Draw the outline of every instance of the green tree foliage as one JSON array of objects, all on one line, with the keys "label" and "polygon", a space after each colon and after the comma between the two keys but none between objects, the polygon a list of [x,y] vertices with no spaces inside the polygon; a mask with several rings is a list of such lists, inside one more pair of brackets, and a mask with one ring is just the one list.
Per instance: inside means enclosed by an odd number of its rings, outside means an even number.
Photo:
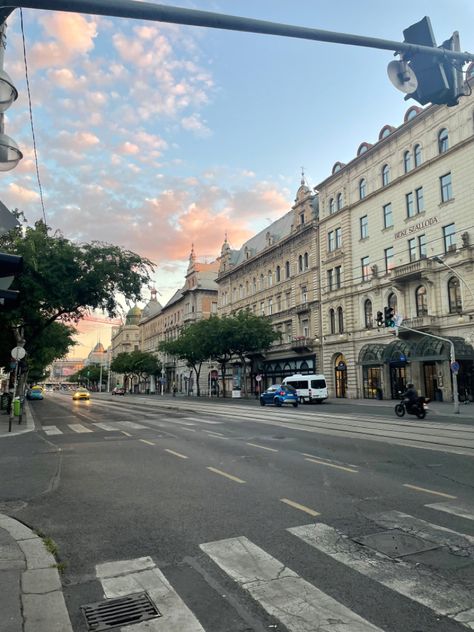
[{"label": "green tree foliage", "polygon": [[[140,300],[142,286],[148,283],[153,266],[150,261],[117,246],[99,242],[78,244],[66,239],[60,232],[53,233],[41,220],[23,234],[21,229],[15,229],[0,237],[0,251],[23,256],[24,266],[22,274],[14,280],[12,288],[20,291],[19,299],[13,308],[0,312],[0,328],[9,338],[17,339],[20,331],[26,341],[25,346],[29,357],[37,363],[42,355],[43,332],[55,322],[70,328],[92,309],[102,310],[110,317],[116,317],[120,312],[119,295],[133,302]],[[57,353],[51,354],[57,358],[65,354],[64,346],[58,345]],[[9,357],[0,356],[0,365],[9,363]]]},{"label": "green tree foliage", "polygon": [[125,352],[120,353],[113,360],[110,368],[112,372],[123,375],[125,380],[134,376],[137,378],[138,383],[142,382],[148,377],[154,375],[159,375],[161,371],[161,365],[157,358],[150,353],[137,350],[129,353]]},{"label": "green tree foliage", "polygon": [[102,377],[102,384],[107,383],[108,375],[108,371],[103,367],[101,372],[100,364],[93,364],[84,367],[72,375],[68,379],[69,382],[77,382],[81,384],[85,384],[89,387],[93,386],[98,387]]}]

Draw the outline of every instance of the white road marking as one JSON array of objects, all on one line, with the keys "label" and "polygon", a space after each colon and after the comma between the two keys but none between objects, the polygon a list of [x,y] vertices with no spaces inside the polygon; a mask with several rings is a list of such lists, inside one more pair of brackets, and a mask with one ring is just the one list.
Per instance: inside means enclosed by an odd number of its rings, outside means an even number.
[{"label": "white road marking", "polygon": [[118,429],[116,427],[104,422],[95,422],[94,425],[103,430],[108,431],[117,431]]},{"label": "white road marking", "polygon": [[246,442],[246,444],[253,447],[258,448],[269,451],[274,452],[278,452],[279,450],[272,448],[249,442]]},{"label": "white road marking", "polygon": [[416,567],[402,560],[396,563],[389,557],[371,550],[350,540],[348,536],[323,523],[317,523],[286,529],[291,533],[311,546],[350,568],[413,600],[430,608],[438,614],[445,615],[470,627],[474,626],[474,613],[472,592],[462,585],[448,580],[421,566]]},{"label": "white road marking", "polygon": [[190,421],[202,423],[213,425],[219,425],[223,423],[220,421],[216,421],[206,420],[199,418],[191,417],[190,417],[183,418],[189,421]]},{"label": "white road marking", "polygon": [[445,497],[445,498],[456,499],[457,497],[446,493],[417,486],[409,484],[403,484],[404,487],[418,491],[431,494],[434,495]]},{"label": "white road marking", "polygon": [[376,627],[309,583],[279,561],[268,554],[245,537],[237,537],[203,544],[199,546],[216,564],[245,590],[271,615],[277,618],[292,632],[305,632],[330,629],[336,632],[381,632],[380,628]]},{"label": "white road marking", "polygon": [[183,459],[188,459],[189,457],[180,453],[177,452],[170,449],[165,449],[164,451]]},{"label": "white road marking", "polygon": [[465,518],[469,520],[474,520],[474,506],[472,505],[461,503],[458,501],[456,502],[435,503],[424,505],[427,507],[461,517]]},{"label": "white road marking", "polygon": [[211,467],[209,467],[205,468],[212,472],[220,475],[234,481],[242,484],[246,482],[245,481],[239,478],[227,473],[215,468]]},{"label": "white road marking", "polygon": [[77,433],[89,433],[94,431],[82,425],[82,424],[77,423],[75,424],[68,424],[68,427],[72,430]]},{"label": "white road marking", "polygon": [[358,470],[351,468],[342,466],[327,462],[321,461],[317,459],[306,457],[305,456],[305,460],[313,463],[330,467],[353,473],[358,473]]},{"label": "white road marking", "polygon": [[149,445],[153,446],[156,444],[152,442],[144,439],[139,439],[139,441]]},{"label": "white road marking", "polygon": [[148,621],[144,624],[140,623],[126,626],[127,632],[141,632],[145,630],[152,632],[206,632],[198,620],[172,587],[164,575],[155,565],[150,557],[134,559],[96,565],[96,573],[101,582],[106,599],[116,598],[135,593],[146,591],[159,610],[162,616]]},{"label": "white road marking", "polygon": [[51,426],[43,426],[42,428],[46,435],[54,435],[63,434],[63,433],[60,429],[53,425],[49,425]]},{"label": "white road marking", "polygon": [[149,429],[148,426],[145,426],[135,422],[129,421],[119,421],[115,423],[120,427],[124,427],[130,429]]}]

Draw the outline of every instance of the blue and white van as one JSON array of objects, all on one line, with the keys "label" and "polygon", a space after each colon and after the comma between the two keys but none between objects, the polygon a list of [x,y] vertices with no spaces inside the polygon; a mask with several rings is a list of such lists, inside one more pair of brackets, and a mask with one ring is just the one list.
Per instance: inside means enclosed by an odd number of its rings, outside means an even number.
[{"label": "blue and white van", "polygon": [[311,403],[315,402],[319,404],[323,401],[328,398],[328,390],[325,376],[321,374],[310,374],[306,375],[300,374],[296,374],[284,378],[283,383],[291,386],[296,389],[299,399],[301,403]]}]

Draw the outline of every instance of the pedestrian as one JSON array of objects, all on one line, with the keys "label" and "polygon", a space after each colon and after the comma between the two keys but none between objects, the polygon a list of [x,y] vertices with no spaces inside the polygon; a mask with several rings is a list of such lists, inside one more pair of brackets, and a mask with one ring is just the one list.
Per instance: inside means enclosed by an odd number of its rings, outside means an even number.
[{"label": "pedestrian", "polygon": [[173,382],[172,387],[172,391],[173,397],[176,397],[177,387],[175,382]]}]

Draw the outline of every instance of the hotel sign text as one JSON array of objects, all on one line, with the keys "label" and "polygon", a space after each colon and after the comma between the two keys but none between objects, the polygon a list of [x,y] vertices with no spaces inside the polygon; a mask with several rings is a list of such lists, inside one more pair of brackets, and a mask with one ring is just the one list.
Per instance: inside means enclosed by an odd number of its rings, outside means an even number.
[{"label": "hotel sign text", "polygon": [[438,217],[433,217],[428,219],[427,219],[412,225],[402,230],[395,233],[394,239],[402,238],[422,230],[438,223],[439,221]]}]

